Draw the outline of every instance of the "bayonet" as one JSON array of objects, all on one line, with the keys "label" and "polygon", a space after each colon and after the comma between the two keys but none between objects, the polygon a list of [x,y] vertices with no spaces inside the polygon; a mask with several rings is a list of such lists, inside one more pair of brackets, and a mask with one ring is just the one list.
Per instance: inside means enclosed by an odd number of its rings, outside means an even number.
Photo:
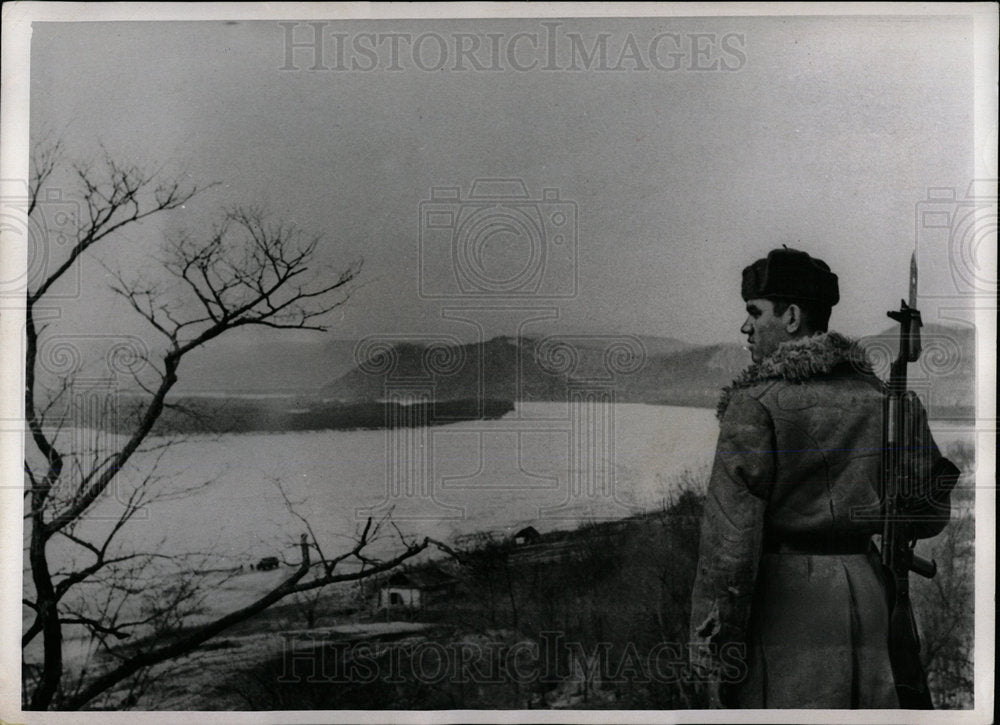
[{"label": "bayonet", "polygon": [[908,297],[910,301],[901,300],[899,311],[890,311],[886,314],[891,318],[900,323],[900,347],[896,362],[894,362],[890,374],[890,386],[902,384],[902,390],[905,391],[906,379],[906,364],[917,361],[921,353],[920,330],[922,323],[920,312],[916,307],[918,290],[917,286],[918,282],[916,252],[911,253]]},{"label": "bayonet", "polygon": [[919,359],[921,352],[921,345],[920,328],[922,325],[920,314],[917,310],[918,278],[918,272],[916,250],[911,253],[910,266],[909,301],[908,305],[914,314],[911,320],[910,337],[910,353],[909,362],[914,362]]}]

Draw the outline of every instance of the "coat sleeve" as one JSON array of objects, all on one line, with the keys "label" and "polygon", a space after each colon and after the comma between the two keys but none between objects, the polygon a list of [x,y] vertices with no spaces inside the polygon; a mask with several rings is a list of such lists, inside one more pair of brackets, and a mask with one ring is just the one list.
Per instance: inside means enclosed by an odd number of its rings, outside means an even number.
[{"label": "coat sleeve", "polygon": [[698,566],[693,590],[690,632],[690,651],[694,674],[699,681],[720,683],[738,680],[745,674],[746,636],[751,603],[761,551],[764,517],[769,491],[775,475],[775,448],[773,423],[767,409],[748,394],[738,393],[731,399],[723,417],[701,525]]},{"label": "coat sleeve", "polygon": [[906,516],[913,528],[913,535],[917,538],[927,538],[935,536],[941,532],[950,520],[951,506],[951,493],[961,473],[953,463],[942,455],[929,428],[926,410],[911,390],[904,396],[905,414],[909,429],[907,436],[908,459],[913,467],[909,474],[909,485],[902,489],[901,503]]}]

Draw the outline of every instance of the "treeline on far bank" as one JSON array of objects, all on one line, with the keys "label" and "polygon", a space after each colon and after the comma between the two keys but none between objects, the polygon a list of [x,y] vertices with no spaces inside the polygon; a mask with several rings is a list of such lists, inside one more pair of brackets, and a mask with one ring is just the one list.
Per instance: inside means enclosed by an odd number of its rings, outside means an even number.
[{"label": "treeline on far bank", "polygon": [[[287,398],[215,398],[189,397],[171,400],[152,431],[154,435],[212,433],[280,432],[319,430],[354,430],[400,428],[448,424],[467,421],[497,419],[514,410],[514,403],[508,400],[476,399],[405,403],[372,401],[358,402],[305,402]],[[131,431],[146,401],[124,397],[113,402],[113,409],[107,410],[94,421],[80,420],[77,424],[123,433]]]}]

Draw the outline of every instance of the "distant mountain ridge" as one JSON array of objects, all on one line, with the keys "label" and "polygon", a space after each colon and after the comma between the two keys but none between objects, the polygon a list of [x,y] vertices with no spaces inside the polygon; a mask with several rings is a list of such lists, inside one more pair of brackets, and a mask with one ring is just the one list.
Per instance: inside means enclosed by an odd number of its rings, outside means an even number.
[{"label": "distant mountain ridge", "polygon": [[[379,348],[394,359],[379,361],[358,359],[365,347],[352,340],[334,340],[224,344],[198,351],[186,363],[174,392],[179,395],[255,396],[294,395],[304,400],[375,401],[384,399],[390,386],[429,384],[438,400],[463,400],[478,396],[500,400],[557,401],[589,384],[614,391],[616,401],[714,407],[720,391],[751,362],[742,342],[694,345],[672,338],[636,335],[600,335],[546,330],[544,334],[518,337],[498,336],[484,342],[445,346],[415,339]],[[911,386],[924,396],[936,417],[960,417],[975,413],[975,329],[929,323],[923,329],[924,353],[920,361],[910,366]],[[897,349],[898,331],[888,327],[884,332],[861,339],[874,361],[877,373],[884,378]],[[618,371],[606,369],[605,352],[612,343],[618,344]],[[628,367],[629,352],[643,358],[637,370]],[[566,346],[573,348],[575,359],[566,358]],[[391,362],[392,370],[379,368]]]},{"label": "distant mountain ridge", "polygon": [[432,347],[418,343],[400,343],[382,354],[393,358],[364,361],[356,368],[330,382],[319,391],[323,400],[352,401],[385,399],[400,384],[427,385],[437,400],[455,400],[476,397],[525,401],[558,401],[589,390],[612,391],[618,402],[638,402],[713,407],[721,386],[729,382],[750,360],[739,344],[696,347],[670,339],[622,335],[554,335],[540,338],[499,336],[482,343],[470,343],[437,350],[435,354],[452,359],[452,369],[437,371],[429,363]]},{"label": "distant mountain ridge", "polygon": [[[220,340],[194,351],[185,360],[181,375],[172,393],[178,395],[246,396],[293,395],[311,397],[333,380],[357,367],[360,362],[356,357],[359,340],[336,339],[287,342],[270,339],[262,342]],[[688,343],[672,338],[636,335],[648,354],[665,354],[695,347]],[[588,337],[585,333],[570,333],[570,337]],[[547,331],[535,338],[542,339],[550,335]]]},{"label": "distant mountain ridge", "polygon": [[[428,386],[437,400],[465,399],[478,397],[513,400],[552,400],[565,398],[566,377],[540,364],[536,354],[538,339],[500,336],[482,343],[438,347],[421,343],[400,343],[392,346],[392,353],[384,352],[383,356],[391,356],[393,360],[373,359],[362,361],[358,367],[324,386],[320,392],[321,398],[344,401],[363,400],[382,400],[394,388],[409,382],[415,387]],[[434,362],[434,355],[448,358],[449,365]]]},{"label": "distant mountain ridge", "polygon": [[[715,408],[721,388],[731,382],[751,361],[741,342],[695,346],[668,339],[657,348],[657,342],[665,339],[634,336],[601,336],[555,335],[541,338],[500,336],[482,343],[470,343],[437,350],[435,354],[452,359],[453,369],[437,372],[427,366],[431,347],[416,342],[393,346],[392,370],[386,369],[386,360],[358,366],[320,388],[321,398],[346,402],[384,399],[393,387],[408,382],[429,387],[438,400],[456,400],[480,397],[521,401],[566,400],[573,392],[590,388],[614,391],[616,401]],[[910,384],[929,405],[933,417],[964,418],[975,411],[975,329],[931,324],[923,329],[924,354],[919,362],[911,365]],[[884,379],[898,347],[898,332],[891,328],[880,334],[860,338],[872,359],[877,374]],[[607,369],[607,344],[621,338],[638,351],[642,364],[620,364],[617,369]],[[573,350],[573,361],[558,357],[558,346],[553,343],[564,339]]]}]

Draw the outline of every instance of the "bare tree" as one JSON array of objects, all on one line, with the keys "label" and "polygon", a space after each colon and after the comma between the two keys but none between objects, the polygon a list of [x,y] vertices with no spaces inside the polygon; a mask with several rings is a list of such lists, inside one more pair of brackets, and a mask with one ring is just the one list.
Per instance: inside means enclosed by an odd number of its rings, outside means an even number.
[{"label": "bare tree", "polygon": [[[152,541],[148,551],[120,551],[115,538],[148,503],[162,495],[161,478],[154,473],[156,460],[170,444],[149,435],[167,408],[185,356],[223,334],[244,326],[323,331],[322,317],[343,303],[361,265],[354,264],[333,273],[315,268],[318,237],[308,237],[291,225],[270,220],[260,209],[231,208],[207,234],[183,233],[169,244],[162,277],[151,282],[116,274],[112,289],[156,331],[161,346],[141,352],[132,376],[139,395],[123,432],[89,448],[75,443],[59,421],[72,406],[73,371],[65,372],[52,386],[41,380],[39,352],[48,331],[40,313],[53,304],[53,289],[82,263],[82,255],[126,228],[140,230],[143,220],[181,208],[202,190],[119,162],[106,153],[100,163],[65,168],[59,143],[35,148],[29,180],[27,215],[44,229],[46,193],[54,178],[67,173],[79,189],[80,211],[63,258],[51,261],[26,292],[26,362],[25,417],[33,451],[26,456],[26,565],[30,575],[23,602],[29,617],[22,636],[22,651],[41,637],[41,655],[22,656],[25,707],[32,709],[78,709],[127,679],[136,688],[150,667],[189,652],[227,628],[262,611],[287,596],[384,572],[422,551],[429,543],[405,540],[396,554],[379,560],[365,554],[379,527],[369,520],[349,550],[331,558],[324,557],[310,527],[302,534],[295,572],[251,604],[196,627],[184,627],[187,616],[198,610],[203,594],[192,578],[194,552],[187,557],[166,557]],[[153,464],[123,496],[119,515],[96,537],[79,525],[122,475],[138,452]],[[68,678],[63,654],[67,626],[83,626],[102,654]],[[171,577],[172,587],[152,590],[146,568],[158,558],[165,558],[186,576]],[[56,540],[77,552],[75,556],[50,558]],[[114,646],[138,633],[146,635],[144,642],[127,649]],[[362,561],[360,569],[339,574],[337,566],[348,559]],[[125,605],[145,597],[143,606]]]}]

